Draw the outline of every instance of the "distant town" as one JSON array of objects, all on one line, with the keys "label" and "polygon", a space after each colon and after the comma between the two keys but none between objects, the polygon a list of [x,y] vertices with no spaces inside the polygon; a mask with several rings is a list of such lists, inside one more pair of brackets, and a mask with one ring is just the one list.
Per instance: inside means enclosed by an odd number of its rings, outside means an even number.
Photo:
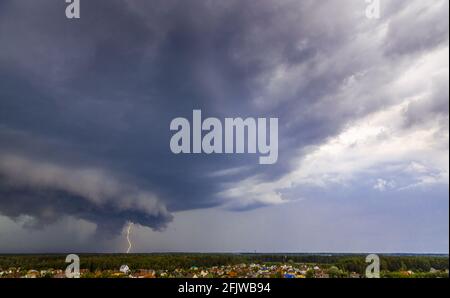
[{"label": "distant town", "polygon": [[[365,278],[365,269],[366,265],[363,256],[355,255],[252,255],[210,254],[206,255],[196,254],[179,254],[175,255],[167,254],[142,254],[138,255],[80,255],[82,261],[79,272],[79,277],[84,278]],[[448,256],[381,256],[381,268],[380,277],[385,278],[449,278]],[[0,255],[0,278],[66,278],[64,258],[58,255]]]}]

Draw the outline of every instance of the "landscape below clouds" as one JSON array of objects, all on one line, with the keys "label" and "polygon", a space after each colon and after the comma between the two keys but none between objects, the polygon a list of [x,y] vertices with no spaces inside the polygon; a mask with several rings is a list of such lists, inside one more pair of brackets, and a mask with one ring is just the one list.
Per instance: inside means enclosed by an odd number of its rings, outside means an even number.
[{"label": "landscape below clouds", "polygon": [[[233,252],[241,251],[288,252],[384,252],[449,253],[449,3],[445,0],[383,0],[379,19],[369,19],[365,14],[367,3],[362,0],[273,0],[187,1],[165,0],[82,0],[81,19],[67,20],[64,1],[3,0],[0,6],[0,253],[61,252],[126,252],[126,232],[129,222],[134,223],[131,232],[132,252],[174,251]],[[278,161],[272,165],[260,165],[256,154],[173,154],[170,149],[170,122],[177,117],[191,118],[193,110],[201,108],[203,117],[278,118]]]}]

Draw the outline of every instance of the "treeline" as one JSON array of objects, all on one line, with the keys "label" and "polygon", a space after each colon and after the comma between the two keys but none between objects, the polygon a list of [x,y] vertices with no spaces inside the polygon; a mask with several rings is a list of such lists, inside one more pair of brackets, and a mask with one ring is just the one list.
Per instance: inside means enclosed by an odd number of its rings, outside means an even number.
[{"label": "treeline", "polygon": [[[365,261],[366,255],[307,255],[298,255],[294,254],[290,255],[284,255],[277,254],[273,255],[250,255],[249,257],[252,261],[273,262],[284,262],[305,263],[320,264],[324,265],[335,266],[344,271],[351,272],[355,272],[363,274],[368,264]],[[424,256],[380,255],[380,263],[381,270],[393,272],[394,271],[404,271],[409,270],[421,272],[428,272],[433,268],[437,270],[444,270],[449,268],[449,260],[448,256]]]},{"label": "treeline", "polygon": [[[293,264],[297,263],[316,264],[326,267],[335,266],[341,270],[348,272],[355,272],[363,274],[367,265],[365,261],[365,255],[324,255],[302,254],[188,254],[102,254],[80,254],[81,268],[88,269],[92,272],[99,270],[117,270],[123,263],[134,269],[141,268],[160,270],[173,270],[177,268],[187,269],[194,266],[199,267],[207,267],[245,263],[288,263]],[[381,265],[381,270],[392,272],[411,270],[417,272],[428,272],[433,268],[437,270],[444,270],[449,268],[449,256],[406,256],[380,255]],[[20,267],[25,270],[32,269],[66,269],[65,255],[0,255],[0,269],[6,269],[12,267]]]},{"label": "treeline", "polygon": [[[380,256],[380,269],[383,271],[393,272],[410,270],[416,272],[429,272],[432,268],[438,270],[445,270],[449,268],[449,261],[448,257],[426,256]],[[357,272],[363,274],[367,265],[365,262],[365,255],[360,257],[344,257],[336,262],[336,266],[343,270],[350,272]]]},{"label": "treeline", "polygon": [[[162,270],[173,270],[177,268],[182,268],[186,269],[194,266],[199,267],[208,267],[224,265],[231,265],[248,262],[247,258],[243,256],[228,254],[100,254],[79,254],[80,260],[80,267],[83,269],[89,269],[91,272],[99,270],[117,270],[121,265],[126,264],[131,268],[138,269],[136,268]],[[43,269],[65,269],[68,265],[65,261],[66,255],[0,255],[0,269],[5,269],[13,267],[27,270],[32,269],[40,270]]]}]

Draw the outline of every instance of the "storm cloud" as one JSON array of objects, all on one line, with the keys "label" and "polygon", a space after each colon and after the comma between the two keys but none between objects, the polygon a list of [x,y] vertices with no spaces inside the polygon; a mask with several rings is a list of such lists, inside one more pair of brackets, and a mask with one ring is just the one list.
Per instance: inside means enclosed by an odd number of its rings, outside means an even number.
[{"label": "storm cloud", "polygon": [[[448,57],[448,1],[382,1],[382,16],[378,21],[365,17],[366,2],[361,0],[298,1],[250,0],[213,1],[137,0],[82,0],[81,19],[68,21],[64,16],[65,2],[52,0],[30,1],[2,0],[0,8],[0,214],[14,219],[24,215],[33,217],[39,225],[49,224],[66,215],[94,222],[102,229],[116,234],[128,220],[160,231],[169,224],[175,212],[216,207],[239,211],[288,202],[312,196],[306,189],[349,182],[362,175],[376,184],[390,179],[380,175],[404,177],[392,185],[404,187],[427,182],[448,184]],[[255,155],[175,155],[169,150],[170,121],[177,117],[192,118],[192,109],[201,109],[204,117],[279,117],[279,159],[276,165],[260,166]],[[409,150],[400,144],[410,144]]]}]

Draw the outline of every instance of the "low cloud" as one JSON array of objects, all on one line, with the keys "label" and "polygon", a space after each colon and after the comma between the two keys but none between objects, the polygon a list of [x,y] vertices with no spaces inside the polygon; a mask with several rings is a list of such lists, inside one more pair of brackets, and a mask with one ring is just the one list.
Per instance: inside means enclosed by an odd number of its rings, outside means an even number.
[{"label": "low cloud", "polygon": [[34,224],[39,225],[51,223],[59,219],[62,215],[73,216],[89,220],[97,224],[100,229],[112,232],[119,232],[125,222],[130,221],[156,229],[161,229],[173,218],[162,201],[150,192],[141,190],[114,177],[101,170],[92,168],[79,168],[75,166],[67,167],[46,162],[37,161],[14,155],[2,154],[0,158],[0,205],[3,215],[19,218],[25,215],[34,217]]}]

